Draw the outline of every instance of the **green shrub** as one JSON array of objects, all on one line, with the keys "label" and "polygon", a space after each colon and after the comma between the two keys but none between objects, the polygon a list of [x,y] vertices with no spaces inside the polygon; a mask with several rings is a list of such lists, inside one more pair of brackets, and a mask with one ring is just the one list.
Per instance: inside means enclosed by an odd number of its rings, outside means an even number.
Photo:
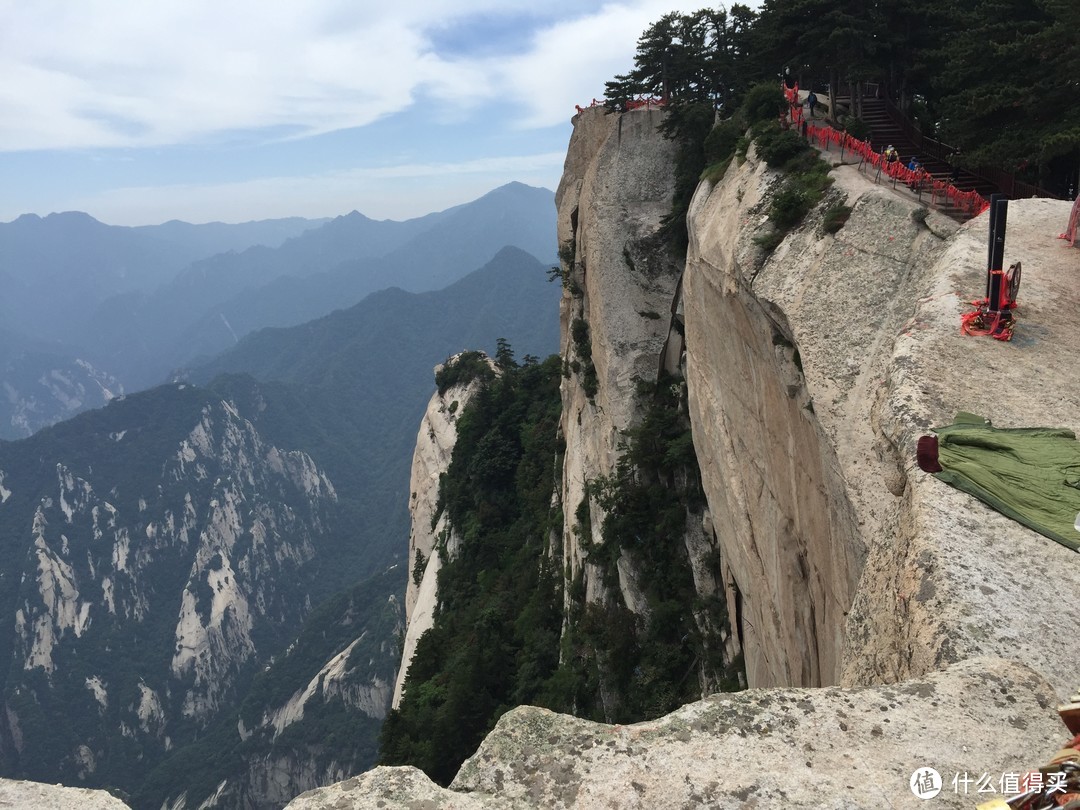
[{"label": "green shrub", "polygon": [[786,232],[799,223],[812,206],[814,202],[803,188],[789,180],[773,198],[769,211],[769,216],[778,229]]},{"label": "green shrub", "polygon": [[725,175],[732,159],[729,158],[717,163],[710,164],[702,173],[700,180],[715,183],[719,182]]},{"label": "green shrub", "polygon": [[871,134],[871,128],[864,120],[855,116],[845,116],[841,122],[844,129],[853,137],[859,140],[867,140]]},{"label": "green shrub", "polygon": [[753,242],[763,248],[766,253],[771,253],[783,240],[787,233],[774,229],[765,233],[754,236]]},{"label": "green shrub", "polygon": [[593,399],[598,391],[598,379],[592,359],[591,341],[589,329],[587,322],[580,318],[575,318],[571,324],[571,337],[579,360],[572,361],[571,366],[575,372],[581,370],[581,385],[588,398]]},{"label": "green shrub", "polygon": [[412,579],[415,586],[419,587],[423,578],[427,562],[424,556],[420,550],[416,549],[415,557],[412,572]]},{"label": "green shrub", "polygon": [[716,124],[706,137],[704,144],[704,153],[706,162],[710,164],[727,160],[735,153],[737,145],[746,130],[736,119],[727,119]]},{"label": "green shrub", "polygon": [[841,205],[834,205],[826,210],[824,214],[823,227],[826,233],[834,234],[840,230],[846,223],[852,211],[851,206]]},{"label": "green shrub", "polygon": [[441,396],[452,386],[462,384],[466,384],[476,379],[491,380],[495,376],[483,352],[475,351],[468,351],[462,353],[455,358],[448,358],[434,376],[438,392]]},{"label": "green shrub", "polygon": [[811,149],[802,138],[793,130],[784,130],[777,126],[764,129],[756,140],[758,155],[772,168],[781,168],[804,153],[809,154]]},{"label": "green shrub", "polygon": [[833,182],[830,172],[831,167],[794,131],[782,129],[777,122],[761,121],[752,128],[759,156],[771,167],[782,170],[787,176],[770,203],[769,218],[775,230],[757,236],[754,241],[769,252],[775,249],[791,229],[796,226],[821,199],[825,191]]},{"label": "green shrub", "polygon": [[759,121],[778,118],[784,109],[786,102],[778,85],[774,82],[766,82],[753,86],[746,94],[741,111],[745,120],[752,124]]}]

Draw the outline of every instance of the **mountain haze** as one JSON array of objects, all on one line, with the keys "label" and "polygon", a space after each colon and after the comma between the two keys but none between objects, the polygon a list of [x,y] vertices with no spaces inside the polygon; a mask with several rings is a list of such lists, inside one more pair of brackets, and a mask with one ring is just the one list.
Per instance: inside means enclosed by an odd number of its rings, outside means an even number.
[{"label": "mountain haze", "polygon": [[296,325],[358,302],[377,289],[395,286],[416,292],[444,287],[487,262],[505,245],[516,246],[547,262],[554,257],[554,209],[552,192],[512,182],[470,203],[402,222],[372,220],[356,212],[326,222],[295,219],[226,225],[173,222],[129,229],[105,225],[82,213],[28,215],[0,226],[0,328],[9,334],[0,362],[0,437],[16,438],[108,400],[97,380],[110,392],[134,391],[164,382],[175,370],[202,363],[259,327]]},{"label": "mountain haze", "polygon": [[63,212],[41,217],[29,213],[0,226],[0,275],[5,293],[0,299],[0,322],[11,329],[37,335],[45,334],[71,341],[79,338],[78,326],[84,321],[88,308],[110,297],[135,290],[150,291],[165,283],[188,264],[225,250],[247,249],[255,244],[277,246],[286,239],[318,225],[322,222],[297,218],[230,225],[219,223],[196,225],[175,221],[158,226],[127,227],[107,225],[82,212]]},{"label": "mountain haze", "polygon": [[554,209],[552,192],[516,183],[501,187],[475,201],[408,222],[375,221],[354,213],[334,220],[275,249],[253,248],[239,254],[222,254],[189,267],[155,294],[105,301],[94,316],[88,333],[101,356],[112,357],[116,375],[137,387],[159,382],[172,370],[231,347],[246,334],[264,326],[293,326],[357,302],[374,291],[394,285],[413,292],[438,289],[455,281],[491,259],[504,245],[516,246],[545,262],[554,258]]},{"label": "mountain haze", "polygon": [[354,307],[296,327],[260,330],[241,341],[237,347],[191,373],[190,379],[240,398],[259,396],[261,404],[252,419],[274,441],[292,442],[298,422],[318,424],[318,429],[305,430],[305,446],[339,484],[339,496],[346,503],[354,491],[362,498],[352,518],[373,538],[371,546],[390,554],[401,537],[408,537],[407,497],[409,461],[419,419],[434,387],[432,367],[464,346],[495,352],[497,338],[507,338],[520,358],[527,354],[545,356],[558,348],[557,303],[561,289],[547,280],[545,267],[524,251],[505,247],[490,262],[444,290],[419,294],[391,288],[372,295]]}]

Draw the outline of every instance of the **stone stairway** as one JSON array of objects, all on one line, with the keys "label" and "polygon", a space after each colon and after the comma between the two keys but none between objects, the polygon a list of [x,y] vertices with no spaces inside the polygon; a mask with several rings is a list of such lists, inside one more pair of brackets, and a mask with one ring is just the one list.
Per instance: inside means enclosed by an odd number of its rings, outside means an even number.
[{"label": "stone stairway", "polygon": [[978,176],[962,170],[954,178],[953,168],[945,159],[922,152],[919,147],[898,123],[890,115],[884,99],[864,98],[862,118],[871,128],[871,145],[879,152],[891,144],[898,150],[900,161],[906,165],[913,155],[919,162],[935,179],[950,182],[962,191],[975,191],[986,197],[999,191],[995,185]]},{"label": "stone stairway", "polygon": [[[897,150],[900,162],[906,165],[914,155],[922,167],[936,180],[951,184],[962,191],[974,191],[987,198],[999,190],[993,183],[972,173],[962,170],[955,172],[953,166],[942,156],[943,148],[935,144],[936,150],[921,149],[914,138],[909,134],[911,128],[906,128],[896,121],[890,113],[884,99],[864,97],[862,118],[870,128],[869,140],[872,147],[880,153],[890,144]],[[957,208],[947,199],[938,199],[934,205],[939,211],[962,221],[971,217],[970,212]],[[850,98],[840,97],[836,99],[838,110],[850,107]],[[925,195],[913,190],[921,198]]]}]

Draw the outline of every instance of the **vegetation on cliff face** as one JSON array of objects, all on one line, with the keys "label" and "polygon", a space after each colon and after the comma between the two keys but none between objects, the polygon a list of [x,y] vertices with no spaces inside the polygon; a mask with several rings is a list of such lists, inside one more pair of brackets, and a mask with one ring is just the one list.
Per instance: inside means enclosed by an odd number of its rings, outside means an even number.
[{"label": "vegetation on cliff face", "polygon": [[558,443],[560,359],[556,356],[516,366],[508,349],[500,354],[501,376],[486,383],[463,410],[457,424],[458,436],[449,469],[440,483],[441,505],[461,538],[460,548],[450,556],[443,537],[435,552],[444,557],[438,578],[439,601],[432,629],[422,636],[412,661],[399,709],[391,713],[382,727],[381,763],[417,765],[439,782],[448,783],[460,765],[504,712],[521,703],[551,704],[548,682],[557,668],[562,614],[558,555],[550,547],[552,532],[562,521],[552,501]]},{"label": "vegetation on cliff face", "polygon": [[[406,679],[403,700],[383,725],[381,763],[412,764],[445,784],[505,711],[524,702],[607,722],[630,722],[658,717],[710,690],[739,687],[738,664],[725,666],[722,634],[728,623],[721,594],[702,598],[695,588],[686,541],[687,527],[700,519],[704,503],[685,409],[684,388],[674,379],[638,386],[645,418],[628,434],[616,472],[592,482],[578,515],[582,533],[587,533],[589,498],[605,510],[601,537],[581,539],[588,561],[601,568],[608,595],[601,602],[586,604],[580,579],[567,584],[560,569],[562,513],[552,500],[563,449],[558,438],[560,359],[555,357],[518,366],[504,359],[501,376],[487,382],[461,414],[452,462],[439,487],[442,506],[462,541],[453,555],[436,546],[444,561],[438,580],[439,601],[433,627],[421,638]],[[619,560],[642,573],[644,612],[629,611],[619,591]],[[571,614],[563,616],[563,588],[570,586]]]},{"label": "vegetation on cliff face", "polygon": [[[694,522],[700,525],[705,504],[685,403],[685,387],[676,379],[664,376],[655,384],[638,383],[643,420],[628,432],[615,471],[588,482],[587,496],[576,512],[582,544],[588,560],[600,567],[610,597],[601,603],[587,604],[575,598],[563,640],[561,684],[569,688],[561,697],[577,716],[609,722],[634,722],[658,717],[706,693],[739,689],[741,663],[724,661],[723,634],[729,623],[721,590],[703,596],[695,586],[687,540]],[[628,609],[619,593],[620,565],[636,572],[646,608],[638,614]],[[604,510],[600,538],[590,536],[591,503]],[[710,554],[705,573],[719,579],[719,558]]]}]

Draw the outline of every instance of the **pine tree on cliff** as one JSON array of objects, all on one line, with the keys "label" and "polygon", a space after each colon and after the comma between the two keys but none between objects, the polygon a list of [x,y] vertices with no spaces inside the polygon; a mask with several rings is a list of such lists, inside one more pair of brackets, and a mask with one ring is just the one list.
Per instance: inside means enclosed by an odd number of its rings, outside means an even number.
[{"label": "pine tree on cliff", "polygon": [[638,41],[632,70],[605,84],[605,96],[610,104],[623,104],[637,96],[662,98],[671,105],[702,104],[729,106],[754,79],[756,67],[751,58],[751,38],[755,13],[747,6],[735,3],[730,11],[705,9],[687,15],[672,13],[664,16],[645,31]]},{"label": "pine tree on cliff", "polygon": [[755,13],[746,5],[734,4],[730,11],[704,9],[692,14],[669,13],[648,28],[639,39],[633,69],[606,84],[605,94],[609,107],[625,107],[629,100],[639,96],[665,99],[668,113],[662,125],[663,134],[679,143],[675,169],[675,191],[671,214],[664,219],[662,237],[677,253],[686,249],[685,217],[693,191],[706,164],[705,140],[713,126],[717,110],[728,113],[740,103],[747,89],[758,77],[759,63],[753,58]]}]

